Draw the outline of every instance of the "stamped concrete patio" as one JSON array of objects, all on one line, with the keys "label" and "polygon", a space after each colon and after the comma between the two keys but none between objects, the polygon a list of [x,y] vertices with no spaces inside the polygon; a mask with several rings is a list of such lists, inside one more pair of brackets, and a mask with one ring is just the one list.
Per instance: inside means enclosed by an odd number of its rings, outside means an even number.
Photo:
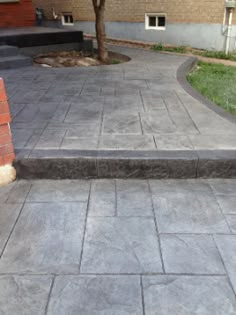
[{"label": "stamped concrete patio", "polygon": [[4,78],[7,89],[13,119],[12,126],[15,147],[18,153],[25,151],[24,156],[30,156],[37,150],[132,150],[136,151],[141,150],[155,151],[166,150],[229,150],[236,149],[236,121],[233,117],[230,121],[216,113],[188,94],[177,80],[177,70],[189,58],[180,56],[161,54],[143,50],[112,47],[112,51],[118,51],[131,57],[131,61],[123,64],[97,67],[79,68],[52,68],[32,67],[16,70],[1,71],[0,75]]},{"label": "stamped concrete patio", "polygon": [[[160,54],[139,49],[111,47],[110,49],[130,56],[132,60],[126,63],[115,65],[81,68],[46,68],[33,66],[22,69],[1,71],[0,75],[4,78],[9,98],[9,102],[13,120],[11,125],[17,157],[16,165],[19,176],[27,178],[67,178],[73,163],[74,172],[69,178],[94,177],[143,177],[147,178],[180,177],[236,177],[236,118],[224,113],[216,106],[207,106],[206,102],[191,96],[193,92],[184,81],[186,66],[193,62],[188,57]],[[148,158],[154,162],[144,162]],[[126,162],[121,161],[125,156]]]},{"label": "stamped concrete patio", "polygon": [[[47,180],[21,180],[0,189],[0,313],[8,315],[75,315],[236,315],[236,309],[236,206],[236,179],[143,180],[103,179],[86,181],[76,180],[51,181]],[[13,119],[12,128],[18,160],[37,157],[44,161],[46,157],[75,158],[82,152],[107,154],[112,157],[123,156],[144,156],[147,160],[159,152],[189,152],[208,151],[214,156],[215,152],[235,153],[236,145],[235,139],[236,127],[235,121],[217,113],[188,94],[177,79],[180,70],[187,58],[158,54],[148,51],[112,47],[132,57],[132,61],[122,64],[102,67],[53,69],[36,67],[1,72],[6,84]],[[67,169],[64,164],[57,169],[63,174],[73,177],[79,165],[74,163]],[[133,170],[120,165],[119,176],[136,176]],[[54,164],[44,164],[46,171],[39,175],[55,174]],[[193,165],[184,159],[184,168],[191,171]],[[87,160],[89,172],[94,176],[93,164]],[[108,167],[104,164],[99,169],[103,176]],[[145,174],[152,178],[153,169]],[[80,172],[84,172],[84,163],[80,168]],[[204,170],[210,169],[208,163]],[[110,177],[117,174],[109,172]],[[39,168],[34,166],[35,173]],[[172,170],[177,167],[174,163]]]},{"label": "stamped concrete patio", "polygon": [[31,181],[18,181],[0,190],[0,313],[6,315],[121,315],[125,314],[142,315],[236,315],[236,180],[213,179],[209,180],[119,180],[82,181],[75,180],[55,181],[43,180]]}]

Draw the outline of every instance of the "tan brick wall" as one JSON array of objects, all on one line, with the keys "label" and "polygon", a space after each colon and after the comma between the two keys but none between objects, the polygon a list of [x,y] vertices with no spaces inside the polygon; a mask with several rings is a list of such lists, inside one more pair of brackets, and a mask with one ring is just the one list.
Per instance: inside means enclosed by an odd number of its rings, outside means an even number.
[{"label": "tan brick wall", "polygon": [[[106,21],[143,22],[145,13],[167,13],[167,21],[170,23],[217,23],[221,24],[223,20],[224,4],[224,0],[164,0],[107,0],[106,7]],[[54,6],[56,12],[72,12],[75,20],[82,21],[90,21],[94,20],[94,15],[92,5],[92,0],[33,0],[34,6],[36,7],[44,8],[46,14],[49,19],[52,19],[52,6]],[[234,18],[234,24],[236,24],[236,11],[235,9]]]}]

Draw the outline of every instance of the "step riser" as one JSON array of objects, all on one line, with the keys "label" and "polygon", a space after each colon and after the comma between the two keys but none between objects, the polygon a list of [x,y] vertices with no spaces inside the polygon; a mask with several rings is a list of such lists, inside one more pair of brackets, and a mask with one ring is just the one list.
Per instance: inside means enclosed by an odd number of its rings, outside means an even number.
[{"label": "step riser", "polygon": [[17,56],[16,59],[12,60],[9,60],[5,61],[3,57],[3,59],[0,59],[0,68],[1,70],[8,69],[20,68],[22,67],[31,66],[32,64],[32,59],[27,57],[23,59],[21,58],[17,59]]},{"label": "step riser", "polygon": [[14,56],[18,55],[19,51],[17,47],[5,46],[0,46],[0,57],[5,57]]},{"label": "step riser", "polygon": [[203,159],[198,161],[189,159],[185,160],[176,158],[171,160],[161,159],[150,159],[146,160],[134,159],[125,159],[81,158],[70,158],[66,159],[60,158],[48,158],[40,159],[40,158],[16,160],[14,163],[17,173],[17,177],[20,179],[74,179],[101,178],[147,178],[152,179],[175,178],[236,178],[236,156],[235,159]]}]

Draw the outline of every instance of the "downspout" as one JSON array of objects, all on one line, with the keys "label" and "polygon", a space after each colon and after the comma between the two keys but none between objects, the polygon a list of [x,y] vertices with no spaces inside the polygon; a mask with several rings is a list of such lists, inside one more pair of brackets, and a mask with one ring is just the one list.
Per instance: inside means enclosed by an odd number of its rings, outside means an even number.
[{"label": "downspout", "polygon": [[229,15],[228,24],[226,38],[226,43],[225,54],[228,55],[230,46],[230,42],[232,27],[233,10],[231,7],[229,10]]}]

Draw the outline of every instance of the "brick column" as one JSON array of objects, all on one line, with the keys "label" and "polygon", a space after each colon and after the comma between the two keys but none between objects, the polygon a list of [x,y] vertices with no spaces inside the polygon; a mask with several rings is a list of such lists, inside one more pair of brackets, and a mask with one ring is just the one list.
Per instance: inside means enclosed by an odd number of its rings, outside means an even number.
[{"label": "brick column", "polygon": [[11,118],[8,104],[7,99],[4,83],[2,78],[0,78],[0,186],[8,183],[14,180],[16,176],[15,170],[12,164],[15,157],[10,128],[10,124]]}]

